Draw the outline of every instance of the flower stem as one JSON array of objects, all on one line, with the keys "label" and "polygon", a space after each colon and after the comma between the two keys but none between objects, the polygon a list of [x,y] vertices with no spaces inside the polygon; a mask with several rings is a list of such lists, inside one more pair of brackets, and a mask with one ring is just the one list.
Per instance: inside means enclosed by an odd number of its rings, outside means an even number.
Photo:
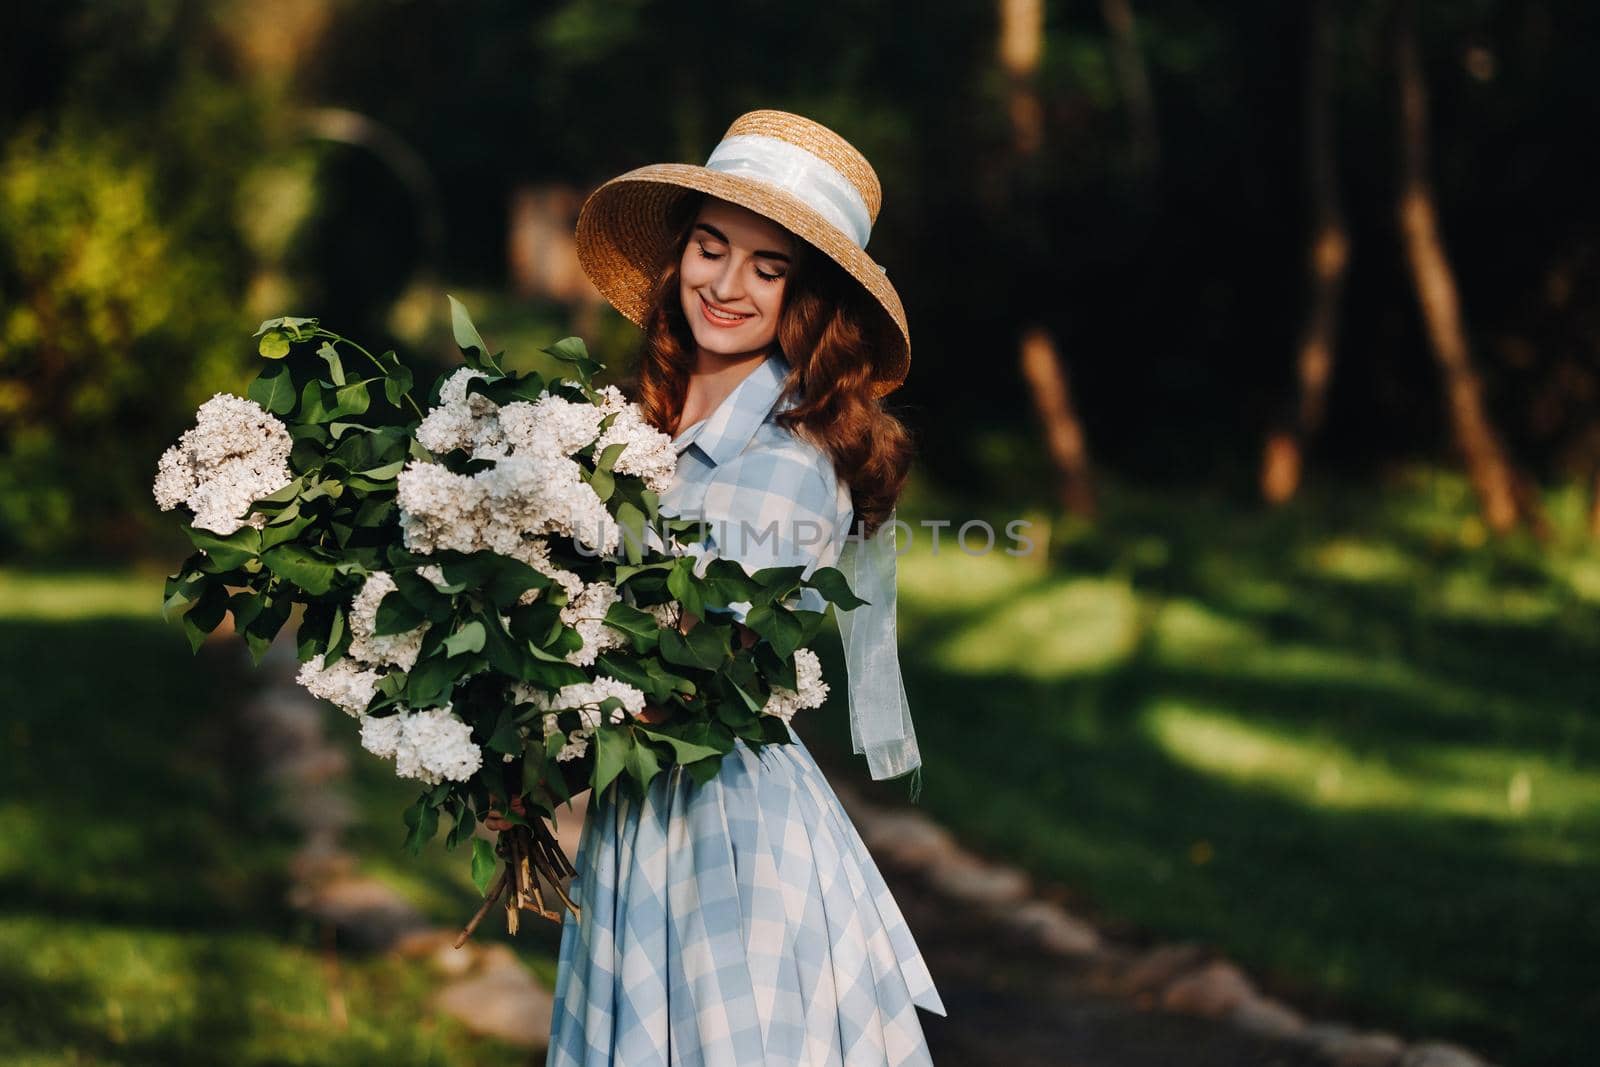
[{"label": "flower stem", "polygon": [[[388,377],[388,371],[381,361],[368,350],[359,343],[320,327],[316,332],[318,336],[324,336],[336,342],[341,342],[350,346],[368,358],[379,370],[384,378]],[[408,390],[402,394],[420,420],[424,416],[423,412]]]}]

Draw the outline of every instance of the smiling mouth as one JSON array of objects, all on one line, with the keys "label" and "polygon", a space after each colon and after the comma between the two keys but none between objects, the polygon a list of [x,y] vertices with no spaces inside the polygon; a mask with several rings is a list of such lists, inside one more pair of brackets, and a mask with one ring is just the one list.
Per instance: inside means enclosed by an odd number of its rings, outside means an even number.
[{"label": "smiling mouth", "polygon": [[702,310],[705,318],[714,325],[723,326],[732,326],[740,323],[753,316],[747,314],[741,314],[720,309],[707,300],[703,294],[699,294],[702,304]]}]

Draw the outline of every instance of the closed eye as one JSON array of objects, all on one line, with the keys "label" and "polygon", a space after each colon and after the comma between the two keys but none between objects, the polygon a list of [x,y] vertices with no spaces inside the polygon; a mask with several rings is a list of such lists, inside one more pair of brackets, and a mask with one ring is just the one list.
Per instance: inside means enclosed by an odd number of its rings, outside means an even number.
[{"label": "closed eye", "polygon": [[[702,242],[697,247],[697,253],[700,258],[713,261],[723,258],[726,253],[713,253],[708,251]],[[773,283],[782,280],[784,273],[771,274],[756,267],[755,272],[764,282]]]}]

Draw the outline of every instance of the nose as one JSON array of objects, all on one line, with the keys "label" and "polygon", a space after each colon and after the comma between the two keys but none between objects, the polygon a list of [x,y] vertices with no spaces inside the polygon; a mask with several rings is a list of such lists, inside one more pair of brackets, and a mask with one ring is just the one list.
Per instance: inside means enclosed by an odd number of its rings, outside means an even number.
[{"label": "nose", "polygon": [[730,304],[741,296],[740,279],[741,275],[733,261],[734,257],[730,254],[724,258],[721,269],[712,280],[709,288],[713,298],[719,303]]}]

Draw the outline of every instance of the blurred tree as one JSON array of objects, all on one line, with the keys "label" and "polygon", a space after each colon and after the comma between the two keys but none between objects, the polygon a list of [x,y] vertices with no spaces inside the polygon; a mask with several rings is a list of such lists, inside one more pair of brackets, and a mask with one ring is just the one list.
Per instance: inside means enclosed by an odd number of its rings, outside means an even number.
[{"label": "blurred tree", "polygon": [[35,74],[0,135],[0,551],[122,550],[156,518],[148,493],[157,455],[182,427],[197,401],[217,390],[238,388],[251,356],[247,324],[238,311],[252,256],[236,217],[247,174],[265,154],[263,99],[235,78],[209,31],[212,14],[204,5],[109,2],[36,6],[26,14],[41,40],[52,41],[74,58],[59,68],[38,67],[21,40],[8,41],[9,58]]},{"label": "blurred tree", "polygon": [[1441,369],[1445,398],[1456,440],[1481,503],[1486,523],[1494,532],[1507,532],[1524,516],[1540,528],[1544,522],[1532,494],[1522,489],[1485,406],[1482,380],[1474,364],[1462,315],[1459,289],[1442,238],[1433,188],[1428,173],[1428,123],[1427,90],[1416,42],[1416,0],[1397,0],[1392,22],[1399,105],[1399,191],[1396,206],[1415,291],[1425,319],[1430,347]]},{"label": "blurred tree", "polygon": [[1101,10],[1110,37],[1112,58],[1130,127],[1130,160],[1135,173],[1147,176],[1159,163],[1160,148],[1153,95],[1146,63],[1139,42],[1131,0],[1101,0]]},{"label": "blurred tree", "polygon": [[1288,425],[1272,428],[1263,453],[1261,492],[1268,503],[1281,504],[1293,497],[1301,482],[1307,446],[1323,425],[1335,357],[1344,278],[1349,259],[1349,236],[1341,204],[1335,145],[1334,101],[1336,94],[1338,21],[1333,0],[1308,0],[1304,91],[1304,175],[1311,220],[1306,259],[1308,306],[1297,346],[1296,365],[1298,384],[1295,411]]},{"label": "blurred tree", "polygon": [[[1036,321],[1019,323],[1019,359],[1021,374],[1042,429],[1045,452],[1055,472],[1056,494],[1060,505],[1070,513],[1090,517],[1095,509],[1086,438],[1073,401],[1068,375],[1050,329]],[[1015,175],[1043,146],[1043,107],[1035,84],[1044,44],[1044,6],[1041,0],[998,0],[998,58],[1008,86],[1012,140],[1010,156],[1011,182],[1027,204],[1030,199]]]}]

